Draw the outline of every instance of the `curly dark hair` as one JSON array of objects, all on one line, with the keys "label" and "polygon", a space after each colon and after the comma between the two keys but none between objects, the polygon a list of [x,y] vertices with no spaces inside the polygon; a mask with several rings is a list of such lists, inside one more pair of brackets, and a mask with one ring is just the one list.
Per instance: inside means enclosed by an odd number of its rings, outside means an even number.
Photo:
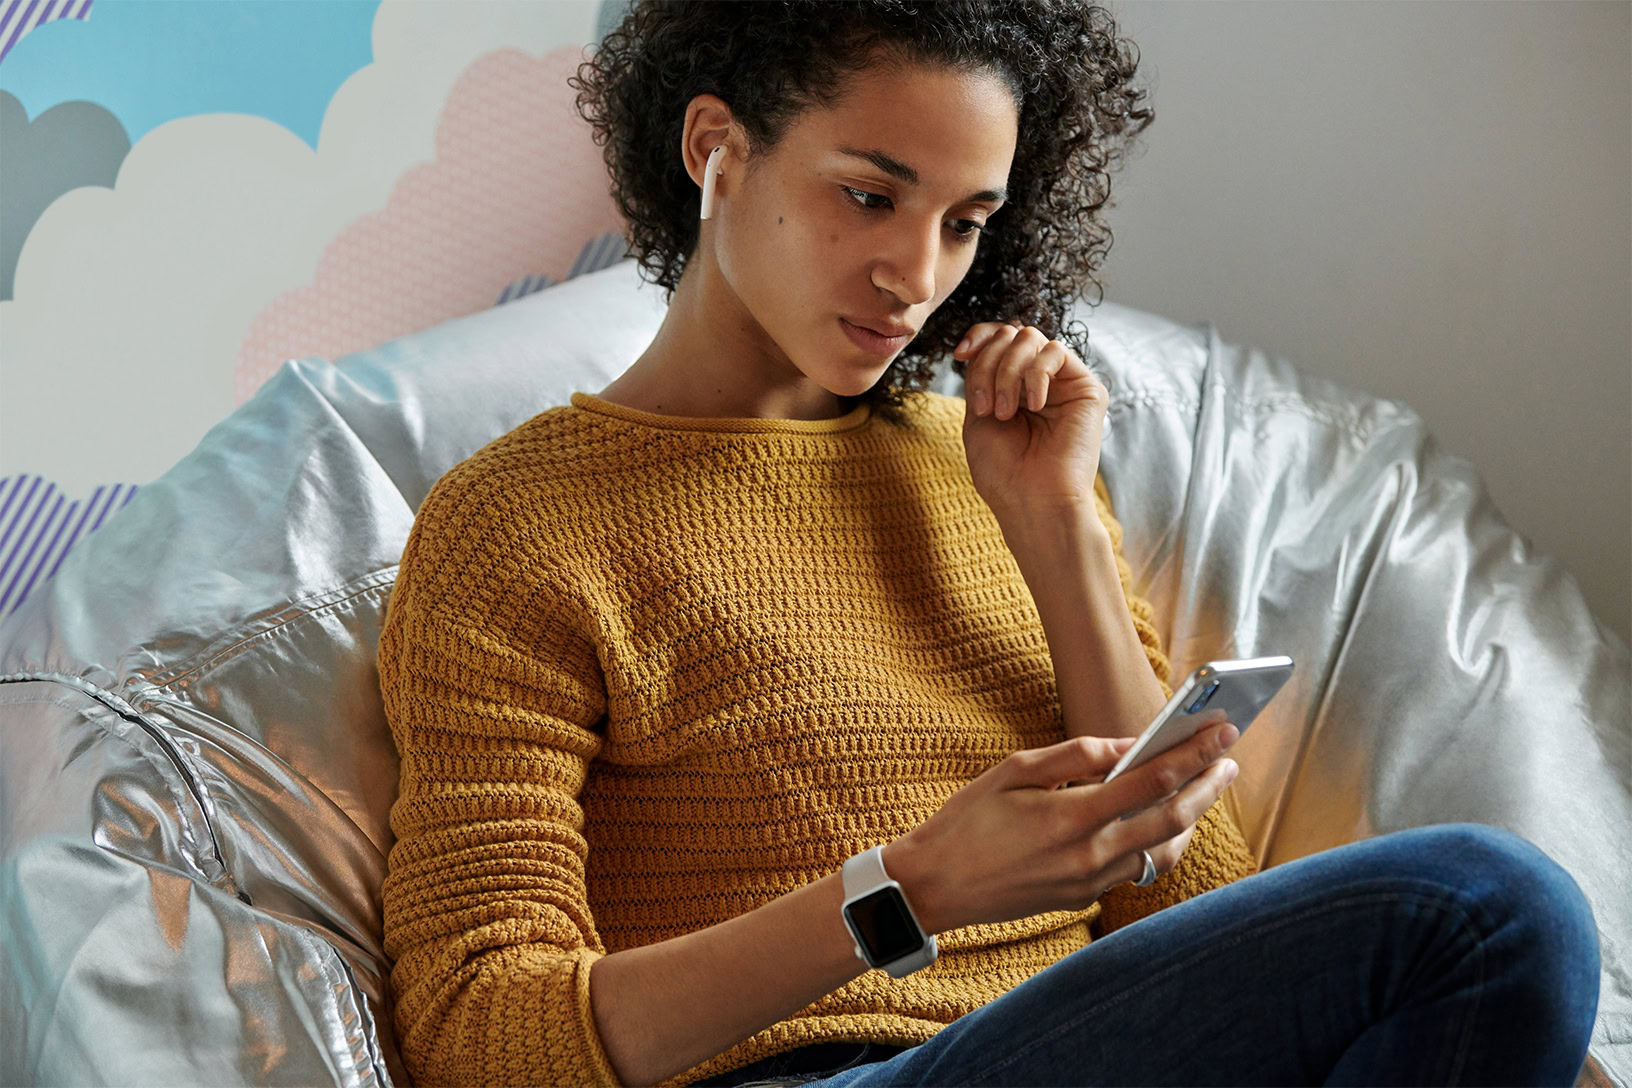
[{"label": "curly dark hair", "polygon": [[[1009,86],[1019,106],[1017,144],[1001,221],[984,233],[969,272],[865,395],[839,398],[846,412],[863,400],[890,422],[904,423],[906,395],[930,386],[938,359],[948,356],[971,324],[1016,319],[1059,339],[1087,360],[1087,327],[1075,319],[1062,330],[1070,304],[1092,286],[1104,296],[1094,273],[1109,249],[1113,235],[1099,214],[1110,198],[1109,175],[1154,117],[1143,89],[1131,85],[1140,55],[1105,9],[1075,0],[636,0],[569,82],[607,164],[632,253],[670,300],[698,239],[700,194],[679,156],[687,104],[698,94],[711,93],[727,102],[748,136],[750,157],[771,150],[803,109],[831,106],[840,98],[844,77],[878,62],[945,65],[964,71],[989,71]],[[952,359],[955,374],[964,375],[964,362]]]}]

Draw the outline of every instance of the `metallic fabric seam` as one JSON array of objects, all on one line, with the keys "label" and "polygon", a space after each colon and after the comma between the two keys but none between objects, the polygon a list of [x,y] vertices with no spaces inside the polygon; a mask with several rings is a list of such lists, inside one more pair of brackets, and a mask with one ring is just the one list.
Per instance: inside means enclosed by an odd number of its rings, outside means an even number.
[{"label": "metallic fabric seam", "polygon": [[239,889],[225,863],[211,816],[207,793],[191,766],[162,729],[149,721],[144,713],[117,695],[81,678],[61,673],[46,671],[0,675],[0,683],[51,682],[75,688],[106,706],[122,718],[139,726],[155,740],[180,773],[197,809],[198,821],[207,837],[211,858],[193,857],[193,862],[213,885],[227,891],[245,903],[252,905],[248,896]]},{"label": "metallic fabric seam", "polygon": [[354,1054],[359,1033],[375,1084],[388,1086],[393,1083],[384,1066],[383,1058],[377,1047],[377,1026],[363,991],[350,965],[334,946],[320,935],[308,930],[312,937],[323,944],[328,954],[339,963],[349,988],[348,995],[359,1012],[360,1031],[353,1031]]},{"label": "metallic fabric seam", "polygon": [[[119,696],[81,678],[54,672],[0,674],[0,684],[53,683],[73,688],[98,701],[120,717],[141,727],[154,740],[179,771],[197,807],[196,818],[208,837],[213,859],[203,859],[195,854],[189,860],[209,879],[209,884],[231,894],[250,907],[255,906],[249,896],[238,888],[224,861],[205,797],[207,793],[194,771],[163,730],[148,721],[143,713]],[[353,969],[331,942],[308,926],[297,926],[297,933],[319,944],[322,954],[338,965],[346,998],[358,1014],[346,1028],[359,1085],[392,1086],[392,1082],[377,1044],[377,1024]],[[186,840],[196,842],[195,835]]]},{"label": "metallic fabric seam", "polygon": [[161,672],[150,675],[138,674],[146,684],[141,693],[145,695],[183,689],[191,685],[206,671],[253,647],[256,642],[287,625],[309,616],[332,610],[360,597],[394,587],[398,565],[394,564],[302,601],[286,602],[275,611],[289,614],[291,607],[300,609],[267,626],[245,633],[246,628],[265,620],[264,614],[245,621],[228,630],[218,642],[194,657],[173,664],[168,674]]}]

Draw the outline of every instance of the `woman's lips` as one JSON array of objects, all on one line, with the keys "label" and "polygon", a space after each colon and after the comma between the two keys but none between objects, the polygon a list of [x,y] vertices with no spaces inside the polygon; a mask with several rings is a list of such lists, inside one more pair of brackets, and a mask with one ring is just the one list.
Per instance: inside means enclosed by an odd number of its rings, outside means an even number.
[{"label": "woman's lips", "polygon": [[906,334],[892,337],[883,336],[871,330],[856,325],[841,317],[839,320],[845,332],[858,347],[873,354],[890,355],[900,350],[909,341],[910,336]]}]

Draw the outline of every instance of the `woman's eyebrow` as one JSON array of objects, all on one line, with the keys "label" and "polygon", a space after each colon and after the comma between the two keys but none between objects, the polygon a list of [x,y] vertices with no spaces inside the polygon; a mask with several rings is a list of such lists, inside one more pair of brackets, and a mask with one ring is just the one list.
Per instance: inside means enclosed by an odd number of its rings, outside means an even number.
[{"label": "woman's eyebrow", "polygon": [[[910,166],[880,150],[874,149],[863,150],[847,146],[835,148],[839,153],[864,159],[883,171],[910,185],[916,185],[920,182],[918,172]],[[965,202],[996,201],[1005,203],[1009,197],[1006,185],[994,188],[977,191],[966,197]]]}]

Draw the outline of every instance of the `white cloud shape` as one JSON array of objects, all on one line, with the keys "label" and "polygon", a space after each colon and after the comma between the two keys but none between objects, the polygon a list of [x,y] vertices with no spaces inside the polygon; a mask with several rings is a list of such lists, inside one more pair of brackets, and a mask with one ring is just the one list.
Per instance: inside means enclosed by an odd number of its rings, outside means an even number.
[{"label": "white cloud shape", "polygon": [[234,407],[233,364],[248,325],[272,297],[310,282],[325,247],[346,224],[383,206],[402,173],[433,156],[436,121],[457,79],[476,59],[493,50],[521,48],[533,54],[595,41],[596,0],[462,3],[383,0],[373,27],[374,62],[348,78],[328,105],[316,153],[287,129],[261,116],[217,113],[179,119],[154,128],[130,150],[112,190],[90,186],[63,193],[39,218],[19,255],[13,300],[0,302],[0,475],[38,472],[73,496],[110,481],[145,483],[169,468]]}]

